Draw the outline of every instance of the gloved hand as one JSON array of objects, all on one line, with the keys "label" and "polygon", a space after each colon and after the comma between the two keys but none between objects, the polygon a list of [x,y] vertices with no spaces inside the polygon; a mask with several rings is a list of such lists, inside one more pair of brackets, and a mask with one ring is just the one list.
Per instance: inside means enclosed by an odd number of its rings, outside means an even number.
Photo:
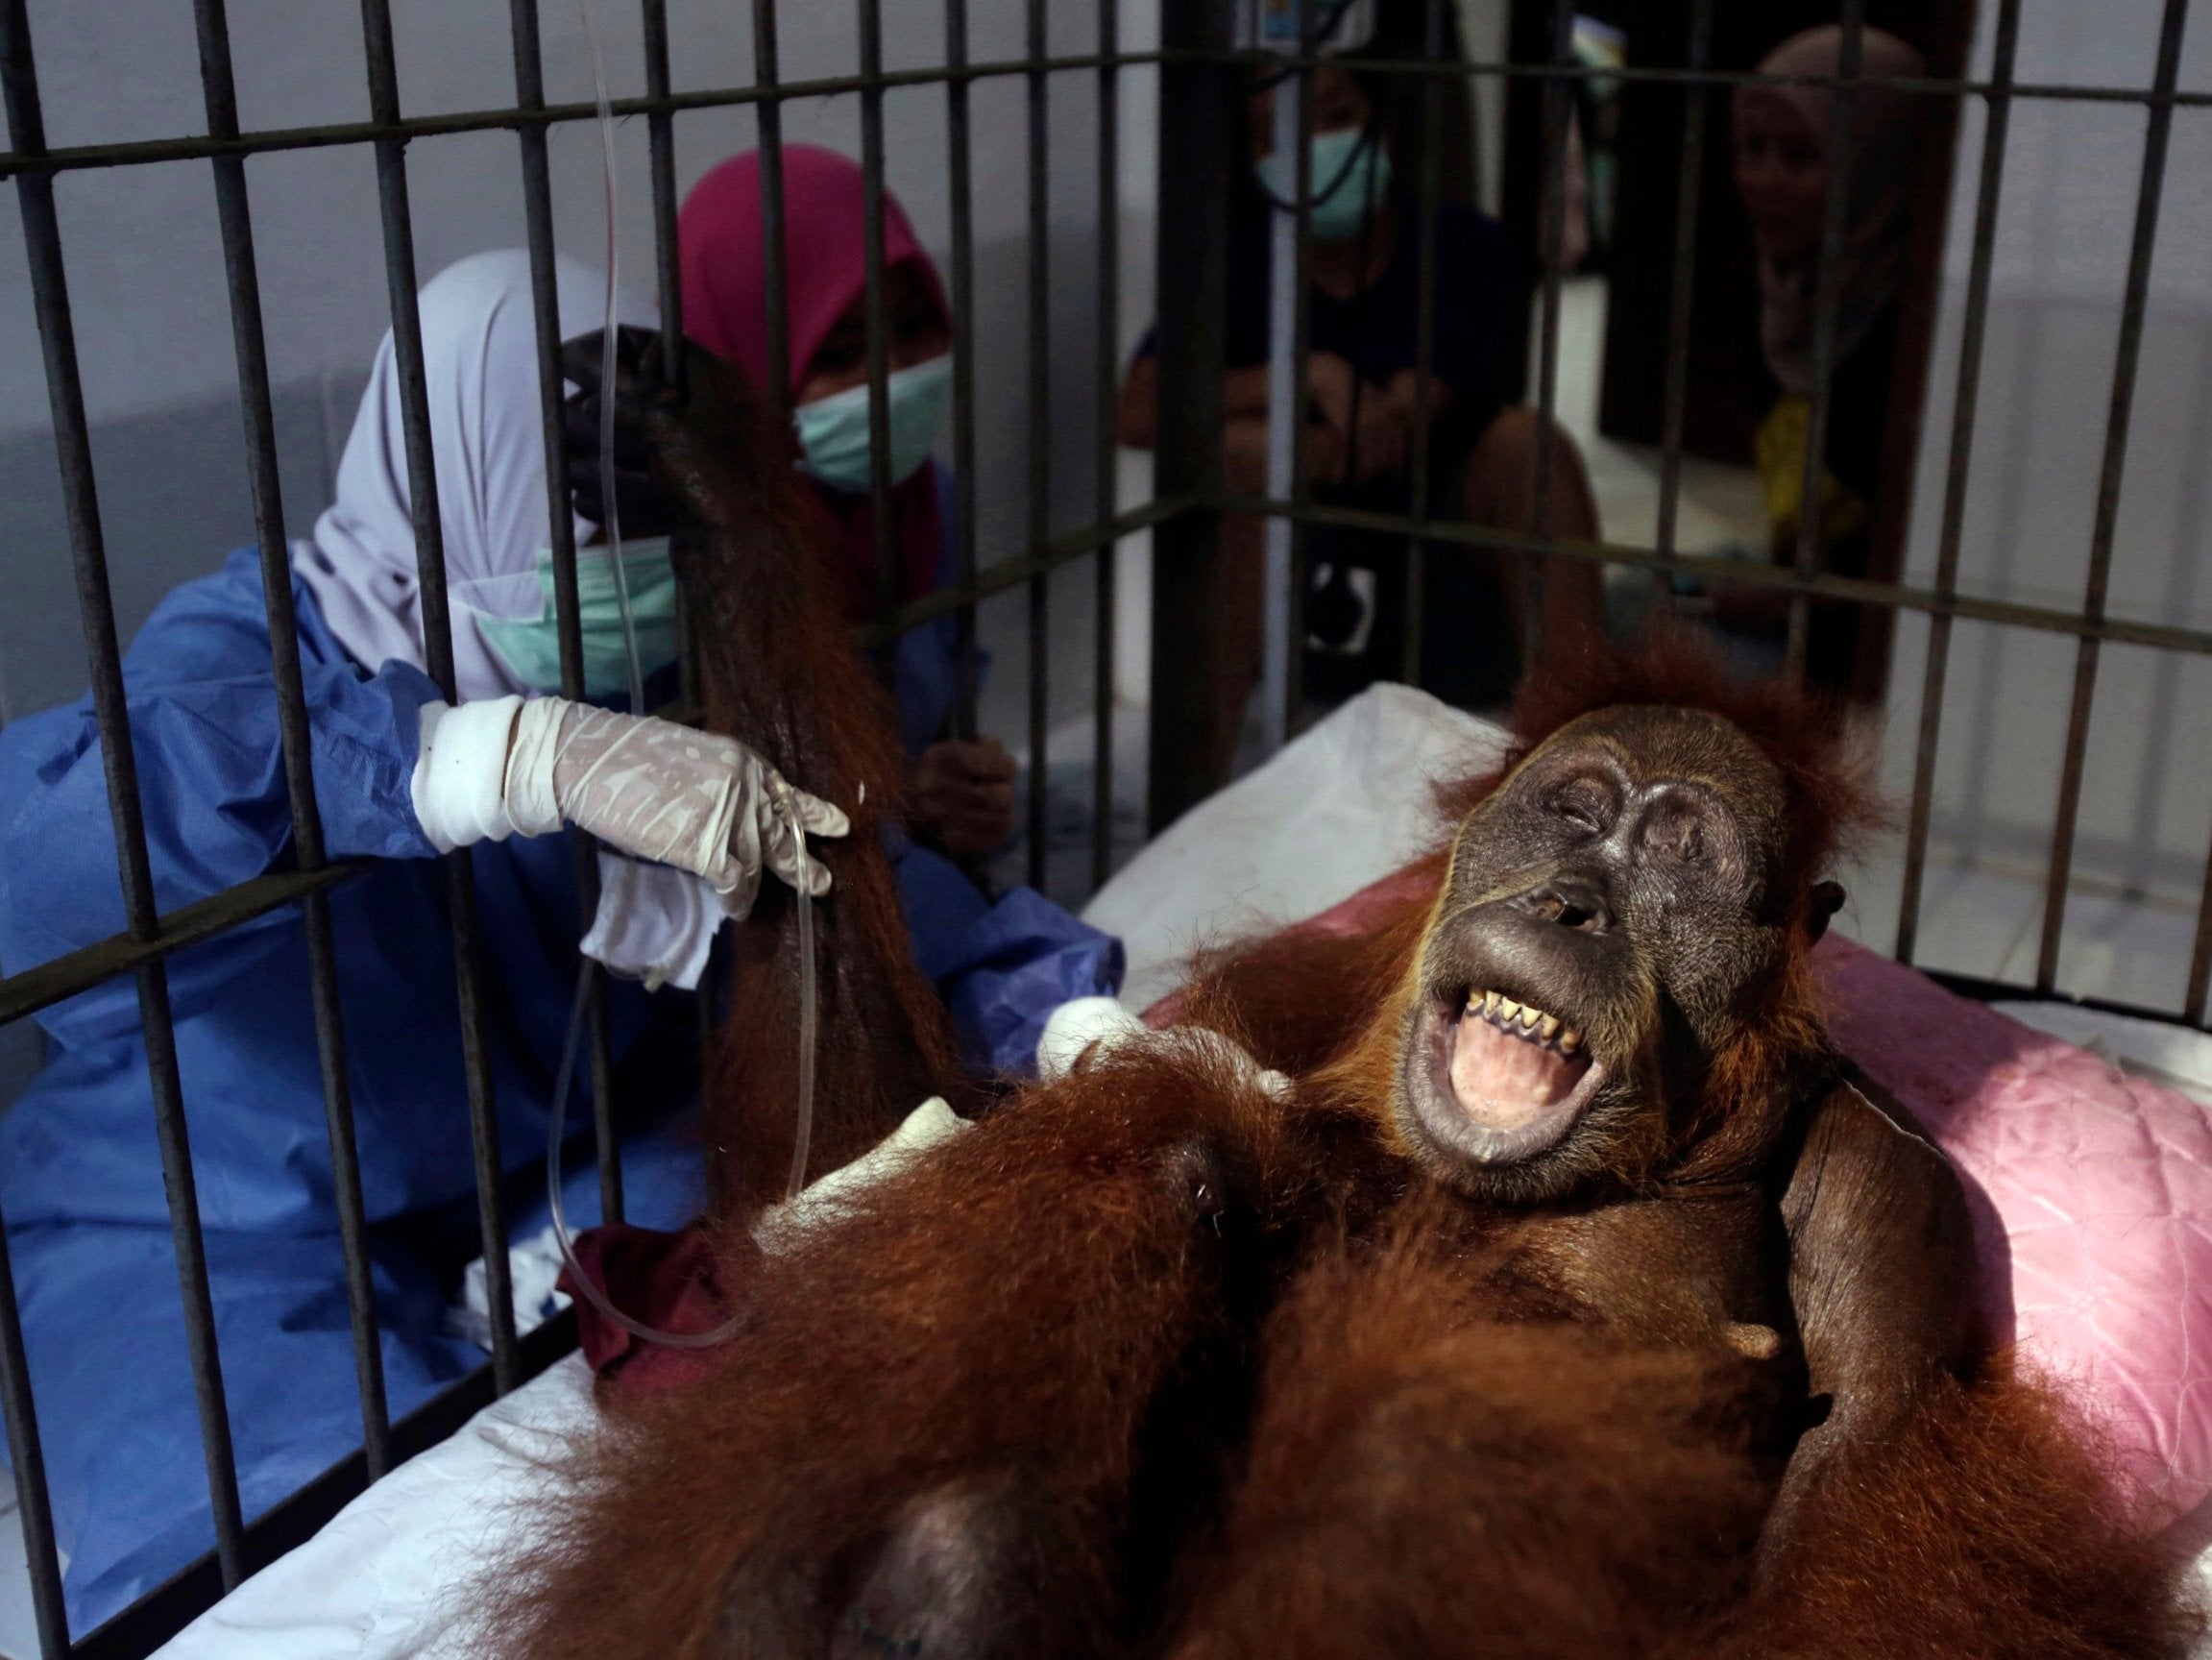
[{"label": "gloved hand", "polygon": [[551,696],[525,701],[512,696],[453,706],[431,702],[423,709],[421,751],[411,784],[416,816],[428,839],[443,851],[485,839],[544,834],[572,822],[621,853],[692,871],[707,881],[733,917],[749,914],[764,867],[816,895],[830,888],[830,872],[807,855],[802,832],[842,837],[850,827],[844,812],[788,784],[765,760],[737,742],[652,717],[630,716]]},{"label": "gloved hand", "polygon": [[[589,360],[590,378],[577,379],[583,387],[564,403],[563,447],[568,462],[573,507],[579,517],[607,529],[609,494],[620,513],[620,527],[625,541],[668,535],[680,522],[679,508],[653,475],[651,446],[637,422],[618,421],[615,428],[613,479],[602,476],[600,368],[600,334],[596,331],[564,344],[564,362],[579,367]],[[636,370],[644,353],[659,351],[659,335],[649,330],[627,325],[617,330],[617,357],[621,369]]]}]

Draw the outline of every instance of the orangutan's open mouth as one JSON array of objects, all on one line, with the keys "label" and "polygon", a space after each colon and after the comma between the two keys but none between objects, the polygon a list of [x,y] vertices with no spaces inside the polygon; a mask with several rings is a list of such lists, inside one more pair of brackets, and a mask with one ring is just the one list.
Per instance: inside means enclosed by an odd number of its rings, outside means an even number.
[{"label": "orangutan's open mouth", "polygon": [[1493,990],[1478,990],[1433,1006],[1430,1016],[1429,1075],[1438,1106],[1449,1103],[1463,1118],[1454,1139],[1471,1155],[1484,1161],[1505,1163],[1530,1158],[1557,1144],[1573,1125],[1595,1091],[1604,1072],[1579,1029],[1540,1009]]}]

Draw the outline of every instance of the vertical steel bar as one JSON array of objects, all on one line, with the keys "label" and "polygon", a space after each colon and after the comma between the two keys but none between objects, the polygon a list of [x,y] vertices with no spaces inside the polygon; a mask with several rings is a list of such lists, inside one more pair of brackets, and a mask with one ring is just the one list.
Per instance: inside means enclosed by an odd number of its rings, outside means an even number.
[{"label": "vertical steel bar", "polygon": [[[664,379],[680,390],[686,383],[678,206],[674,184],[673,112],[661,108],[648,115],[648,139],[658,302]],[[671,88],[666,0],[642,0],[642,32],[648,96],[656,100],[668,98]],[[619,1220],[624,1213],[620,1150],[610,1129],[601,1135],[598,1149],[602,1215]],[[702,987],[699,996],[702,1075],[713,1026],[705,1016],[709,1002]],[[605,1032],[600,996],[595,996],[595,1041]],[[686,663],[693,661],[688,616],[681,633],[687,643]],[[687,696],[697,696],[696,675],[687,680]]]},{"label": "vertical steel bar", "polygon": [[[1098,77],[1098,170],[1097,421],[1095,511],[1102,527],[1113,518],[1116,506],[1116,429],[1119,342],[1119,257],[1118,80],[1119,20],[1116,0],[1098,0],[1099,51],[1102,61]],[[1094,699],[1091,890],[1102,887],[1112,870],[1113,765],[1117,543],[1106,542],[1097,549],[1094,576]]]},{"label": "vertical steel bar", "polygon": [[[1314,105],[1311,93],[1311,61],[1318,48],[1315,12],[1308,7],[1301,15],[1300,64],[1297,78],[1297,145],[1293,170],[1295,208],[1292,217],[1293,266],[1290,364],[1291,406],[1301,418],[1291,423],[1289,459],[1293,503],[1299,506],[1311,504],[1313,493],[1305,463],[1307,424],[1301,417],[1310,405],[1310,337]],[[1309,587],[1305,556],[1306,525],[1295,513],[1290,520],[1288,536],[1284,647],[1286,661],[1279,729],[1286,740],[1297,734],[1302,700],[1305,602]]]},{"label": "vertical steel bar", "polygon": [[[1538,403],[1539,437],[1534,466],[1531,531],[1540,544],[1548,536],[1554,453],[1551,439],[1556,406],[1566,209],[1567,142],[1573,86],[1579,83],[1571,75],[1573,0],[1554,0],[1550,71],[1544,81],[1545,176],[1540,223],[1544,305],[1539,343]],[[1533,671],[1542,659],[1548,588],[1548,554],[1524,555],[1523,672]]]},{"label": "vertical steel bar", "polygon": [[[415,538],[426,671],[450,701],[457,697],[450,607],[420,317],[403,138],[384,137],[375,143],[394,349]],[[487,1033],[487,1012],[473,869],[468,849],[446,855],[446,899],[453,935],[457,1003],[491,1324],[494,1384],[502,1396],[520,1381],[506,1225],[500,1184],[502,1168]],[[389,0],[361,0],[372,119],[396,123],[401,112]]]},{"label": "vertical steel bar", "polygon": [[[1987,309],[2020,23],[2021,0],[2000,0],[1986,112],[1939,540],[1935,590],[1946,600],[1956,593],[1986,325]],[[1931,616],[1894,954],[1900,962],[1912,963],[1916,948],[1953,618],[1941,610]]]},{"label": "vertical steel bar", "polygon": [[[977,487],[970,84],[964,72],[968,57],[966,0],[946,0],[947,114],[954,353],[953,367],[954,578],[966,588],[977,574]],[[977,707],[981,678],[974,600],[970,598],[954,614],[957,682],[955,731],[964,741],[977,737]]]},{"label": "vertical steel bar", "polygon": [[0,1407],[11,1451],[29,1579],[41,1660],[68,1660],[69,1632],[52,1508],[4,1221],[0,1219]]},{"label": "vertical steel bar", "polygon": [[[1040,553],[1049,535],[1051,390],[1050,364],[1051,340],[1047,75],[1041,65],[1049,55],[1046,0],[1027,0],[1027,84],[1029,281],[1028,289],[1028,544],[1031,556]],[[1049,574],[1041,574],[1030,579],[1027,594],[1028,676],[1027,881],[1033,889],[1044,889],[1046,863],[1049,686]]]},{"label": "vertical steel bar", "polygon": [[[1438,74],[1423,77],[1421,90],[1422,148],[1417,236],[1417,297],[1415,364],[1415,419],[1409,471],[1409,516],[1419,524],[1430,516],[1432,423],[1428,416],[1434,382],[1434,353],[1439,215],[1441,200],[1444,82]],[[1418,533],[1408,539],[1406,553],[1404,621],[1400,679],[1409,686],[1420,683],[1424,616],[1426,544]],[[1424,0],[1424,58],[1438,63],[1445,58],[1445,0]]]},{"label": "vertical steel bar", "polygon": [[[2166,0],[2147,121],[2144,151],[2100,479],[2082,615],[2093,626],[2103,622],[2132,405],[2170,138],[2176,88],[2188,7],[2187,0]],[[2035,985],[2040,993],[2054,987],[2102,637],[2092,630],[2079,640],[2046,893]]]},{"label": "vertical steel bar", "polygon": [[[149,940],[158,932],[156,900],[130,725],[52,176],[26,172],[15,179],[36,319],[41,343],[93,700],[128,926],[134,937]],[[225,1587],[240,1578],[242,1524],[234,1462],[164,967],[155,961],[136,971],[136,988],[216,1536]],[[37,154],[47,148],[25,0],[0,0],[0,85],[4,86],[12,147],[19,154]]]},{"label": "vertical steel bar", "polygon": [[[302,870],[321,868],[326,849],[315,794],[278,460],[278,449],[244,156],[231,154],[212,159],[246,440],[249,473],[295,856]],[[318,890],[302,900],[312,1002],[363,1427],[363,1448],[371,1480],[390,1468],[389,1419],[382,1368],[328,895]],[[231,45],[224,0],[196,0],[195,16],[206,110],[210,136],[234,139],[239,132]]]},{"label": "vertical steel bar", "polygon": [[[1832,403],[1832,383],[1838,326],[1841,259],[1849,207],[1847,168],[1830,167],[1826,186],[1823,227],[1815,266],[1815,320],[1810,408],[1801,480],[1794,565],[1800,579],[1809,579],[1820,569],[1823,511],[1821,485],[1826,474],[1826,444]],[[1861,70],[1865,0],[1842,0],[1837,78],[1830,102],[1827,152],[1830,156],[1847,155],[1856,95],[1853,85]],[[1792,682],[1802,682],[1807,669],[1811,614],[1810,595],[1799,590],[1789,599],[1784,672]]]},{"label": "vertical steel bar", "polygon": [[[586,699],[574,523],[565,445],[558,284],[555,270],[547,123],[523,119],[517,127],[521,164],[540,399],[540,414],[562,696],[578,700]],[[605,1014],[604,971],[595,964],[584,1016],[588,1030],[593,1122],[604,1219],[621,1220],[620,1151],[614,1125],[612,1063]],[[543,110],[545,100],[536,0],[510,0],[510,28],[517,109],[524,112]],[[598,898],[597,866],[592,839],[579,834],[571,839],[580,907],[579,931],[590,929]]]},{"label": "vertical steel bar", "polygon": [[[781,99],[766,95],[755,106],[760,157],[766,279],[766,316],[771,386],[766,390],[771,405],[781,417],[787,416],[792,388],[790,358]],[[753,0],[755,83],[765,92],[777,87],[780,78],[776,0]]]},{"label": "vertical steel bar", "polygon": [[[1290,500],[1296,492],[1298,441],[1302,424],[1296,385],[1299,256],[1297,216],[1271,203],[1265,214],[1268,230],[1268,381],[1265,494],[1275,500]],[[1263,748],[1271,753],[1285,742],[1295,700],[1290,691],[1296,657],[1291,631],[1295,521],[1285,514],[1270,513],[1263,522],[1262,588],[1261,724]],[[1308,72],[1302,62],[1286,64],[1273,76],[1272,143],[1277,155],[1295,156],[1304,137]]]},{"label": "vertical steel bar", "polygon": [[[1709,108],[1710,87],[1694,78],[1685,88],[1684,129],[1675,220],[1664,403],[1660,486],[1654,548],[1665,558],[1676,552],[1687,388],[1689,345]],[[1706,71],[1710,58],[1714,0],[1692,0],[1686,65],[1693,78]],[[1652,573],[1659,604],[1670,603],[1672,575],[1663,569]]]},{"label": "vertical steel bar", "polygon": [[[1156,265],[1158,426],[1155,458],[1155,496],[1166,499],[1218,494],[1222,481],[1223,379],[1230,166],[1235,153],[1236,71],[1219,58],[1231,47],[1235,0],[1181,0],[1161,10],[1161,42],[1171,55],[1159,66]],[[1219,512],[1200,506],[1156,525],[1153,538],[1153,591],[1147,825],[1155,834],[1203,793],[1210,681],[1207,670],[1212,595],[1218,564]]]},{"label": "vertical steel bar", "polygon": [[[679,388],[684,380],[683,311],[673,151],[673,112],[666,108],[653,110],[648,115],[650,183],[654,221],[657,290],[662,339],[664,378]],[[671,94],[667,0],[642,0],[641,10],[647,97],[660,102]]]},{"label": "vertical steel bar", "polygon": [[866,367],[870,457],[870,492],[877,622],[887,622],[898,605],[899,596],[891,531],[888,381],[888,326],[885,312],[886,245],[884,204],[885,147],[883,110],[882,64],[881,0],[859,0],[861,98],[865,263]]}]

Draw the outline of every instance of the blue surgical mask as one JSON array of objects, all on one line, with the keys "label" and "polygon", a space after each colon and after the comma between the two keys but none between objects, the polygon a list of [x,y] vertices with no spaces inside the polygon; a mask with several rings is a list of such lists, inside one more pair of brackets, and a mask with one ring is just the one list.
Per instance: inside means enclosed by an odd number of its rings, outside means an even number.
[{"label": "blue surgical mask", "polygon": [[[847,493],[863,494],[871,488],[869,388],[865,383],[794,408],[793,418],[807,471],[823,484]],[[951,358],[948,353],[891,374],[886,381],[889,441],[888,474],[893,483],[904,482],[927,461],[942,426],[951,396]]]},{"label": "blue surgical mask", "polygon": [[[1390,158],[1378,137],[1362,128],[1314,134],[1310,143],[1311,232],[1316,241],[1346,242],[1359,233],[1372,208],[1384,200],[1391,179]],[[1278,202],[1295,202],[1297,189],[1295,159],[1278,152],[1261,159],[1254,164],[1260,182]]]},{"label": "blue surgical mask", "polygon": [[[585,696],[597,702],[627,696],[629,685],[629,660],[614,562],[608,549],[578,549],[577,574]],[[642,677],[647,677],[675,662],[680,650],[677,580],[670,560],[667,537],[626,544],[621,557]],[[477,621],[484,638],[520,682],[543,693],[561,691],[559,636],[550,550],[540,550],[536,569],[541,605],[537,617],[508,618],[479,613]]]}]

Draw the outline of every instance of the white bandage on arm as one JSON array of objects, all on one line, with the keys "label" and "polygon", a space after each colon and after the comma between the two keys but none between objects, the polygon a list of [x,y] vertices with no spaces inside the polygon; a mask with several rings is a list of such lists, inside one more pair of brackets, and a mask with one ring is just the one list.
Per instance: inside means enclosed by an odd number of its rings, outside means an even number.
[{"label": "white bandage on arm", "polygon": [[1041,1082],[1051,1083],[1115,1054],[1143,1048],[1183,1056],[1207,1065],[1227,1065],[1237,1077],[1278,1101],[1290,1101],[1295,1090],[1289,1077],[1263,1066],[1239,1044],[1220,1033],[1193,1026],[1154,1029],[1113,998],[1090,995],[1058,1005],[1048,1017],[1036,1049],[1037,1073]]},{"label": "white bandage on arm", "polygon": [[1035,1055],[1038,1077],[1045,1082],[1053,1082],[1075,1070],[1080,1062],[1099,1044],[1110,1048],[1116,1038],[1141,1038],[1148,1030],[1140,1018],[1110,996],[1084,996],[1062,1003],[1052,1011],[1039,1037]]},{"label": "white bandage on arm", "polygon": [[505,784],[511,738],[523,698],[509,696],[452,706],[437,700],[424,704],[420,712],[420,749],[410,785],[411,803],[425,838],[442,853],[484,840],[501,840],[521,829],[509,812]]}]

